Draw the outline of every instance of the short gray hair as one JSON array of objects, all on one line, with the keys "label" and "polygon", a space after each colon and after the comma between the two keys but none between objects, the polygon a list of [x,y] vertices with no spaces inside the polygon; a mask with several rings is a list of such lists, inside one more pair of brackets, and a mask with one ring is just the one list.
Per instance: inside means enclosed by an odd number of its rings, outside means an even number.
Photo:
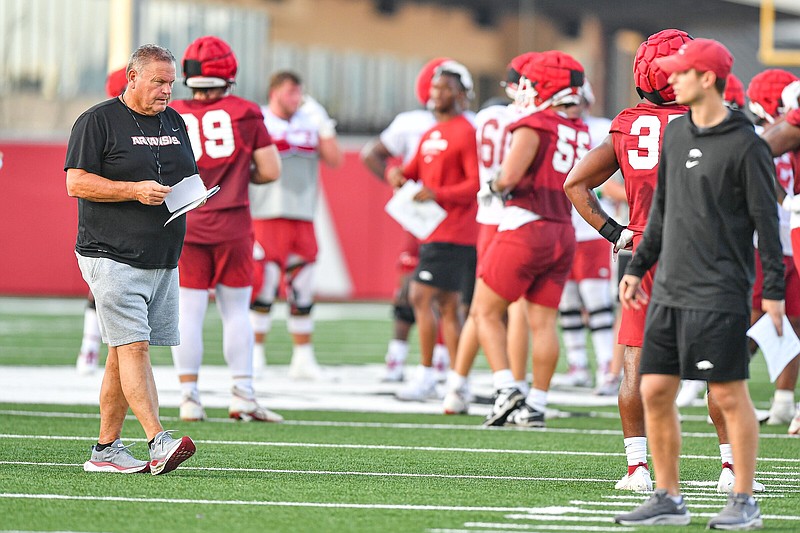
[{"label": "short gray hair", "polygon": [[126,69],[126,74],[132,70],[135,70],[140,73],[146,65],[152,62],[167,62],[176,63],[175,57],[168,49],[155,44],[145,44],[137,48],[131,56]]}]

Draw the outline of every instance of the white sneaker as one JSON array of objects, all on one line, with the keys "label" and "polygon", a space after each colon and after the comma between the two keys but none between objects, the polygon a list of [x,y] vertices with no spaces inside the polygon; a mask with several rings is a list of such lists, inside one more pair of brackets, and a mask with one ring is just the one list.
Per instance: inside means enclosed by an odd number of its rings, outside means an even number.
[{"label": "white sneaker", "polygon": [[386,367],[384,377],[382,378],[382,382],[393,383],[398,383],[404,381],[404,361],[397,358],[388,352],[385,356]]},{"label": "white sneaker", "polygon": [[99,356],[97,352],[93,352],[81,352],[78,356],[76,363],[76,369],[79,375],[92,375],[97,369]]},{"label": "white sneaker", "polygon": [[444,383],[447,379],[447,375],[450,368],[450,355],[446,346],[437,343],[434,347],[432,363],[434,368],[437,382]]},{"label": "white sneaker", "polygon": [[792,422],[795,415],[795,407],[794,402],[774,401],[769,411],[769,417],[766,422],[767,425],[776,425],[789,424]]},{"label": "white sneaker", "polygon": [[199,393],[196,392],[183,396],[180,406],[180,419],[183,421],[201,421],[206,419],[206,414],[199,399]]},{"label": "white sneaker", "polygon": [[653,486],[649,471],[647,467],[642,465],[637,467],[633,473],[629,475],[627,474],[615,484],[615,490],[649,491],[653,491]]},{"label": "white sneaker", "polygon": [[409,382],[396,393],[396,399],[404,401],[424,401],[428,399],[432,399],[437,398],[436,383],[435,379],[431,379],[431,372],[426,372],[425,367],[419,366],[416,371],[414,379]]},{"label": "white sneaker", "polygon": [[288,373],[289,378],[295,380],[318,381],[321,376],[321,369],[317,362],[312,349],[294,349]]},{"label": "white sneaker", "polygon": [[621,377],[612,373],[606,373],[602,378],[598,376],[597,386],[594,390],[594,394],[598,396],[616,396],[618,395],[621,382]]},{"label": "white sneaker", "polygon": [[[726,462],[723,466],[719,479],[716,491],[729,494],[733,493],[735,480],[735,475],[732,468]],[[752,491],[755,493],[765,492],[765,486],[761,483],[753,479]]]},{"label": "white sneaker", "polygon": [[587,367],[570,366],[566,373],[552,375],[551,386],[562,387],[590,387],[592,383],[591,376]]},{"label": "white sneaker", "polygon": [[796,409],[795,415],[792,421],[789,426],[788,433],[792,435],[800,435],[800,403],[798,403]]},{"label": "white sneaker", "polygon": [[706,389],[706,385],[704,381],[700,380],[681,380],[681,387],[677,395],[675,402],[678,407],[689,407]]},{"label": "white sneaker", "polygon": [[231,403],[229,407],[229,417],[235,419],[247,422],[253,421],[266,422],[283,422],[284,418],[280,415],[258,404],[254,396],[245,393],[238,388],[234,386],[232,390],[232,396]]},{"label": "white sneaker", "polygon": [[468,414],[469,405],[473,399],[473,396],[470,391],[469,386],[466,384],[458,389],[448,391],[445,395],[443,402],[443,406],[444,414],[448,415],[459,414]]}]

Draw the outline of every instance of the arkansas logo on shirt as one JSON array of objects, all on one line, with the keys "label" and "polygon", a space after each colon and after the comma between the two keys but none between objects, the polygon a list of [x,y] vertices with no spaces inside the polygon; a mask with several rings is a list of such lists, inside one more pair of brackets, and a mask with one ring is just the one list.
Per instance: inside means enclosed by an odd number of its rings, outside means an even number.
[{"label": "arkansas logo on shirt", "polygon": [[433,159],[436,156],[447,149],[448,145],[448,141],[442,138],[441,131],[436,130],[431,132],[430,136],[424,140],[420,146],[420,152],[423,156],[424,163],[430,163]]}]

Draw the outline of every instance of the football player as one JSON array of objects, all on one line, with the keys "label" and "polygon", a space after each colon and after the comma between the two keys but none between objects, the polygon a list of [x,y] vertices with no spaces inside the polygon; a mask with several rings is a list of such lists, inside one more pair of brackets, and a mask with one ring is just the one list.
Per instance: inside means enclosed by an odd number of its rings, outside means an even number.
[{"label": "football player", "polygon": [[280,71],[272,74],[269,85],[268,105],[262,107],[266,125],[278,147],[283,167],[281,179],[275,183],[250,185],[250,200],[256,239],[263,256],[257,263],[257,276],[250,316],[255,335],[254,359],[263,366],[265,340],[271,328],[271,308],[278,294],[281,278],[285,281],[290,309],[287,326],[294,342],[289,375],[293,379],[317,380],[321,375],[312,344],[313,323],[311,313],[315,296],[315,265],[318,249],[313,222],[317,204],[320,160],[331,168],[341,166],[344,157],[336,136],[336,123],[316,100],[304,94],[302,80],[295,72]]},{"label": "football player", "polygon": [[[361,161],[379,178],[385,180],[387,173],[395,164],[391,164],[393,159],[400,159],[402,164],[406,164],[413,158],[422,135],[437,123],[432,109],[429,107],[431,82],[436,69],[450,58],[440,57],[431,60],[425,64],[418,74],[415,85],[416,98],[424,108],[399,113],[379,137],[368,142],[361,151]],[[415,321],[413,310],[408,299],[408,292],[411,276],[418,263],[419,257],[419,241],[411,233],[406,233],[402,248],[397,263],[399,278],[393,304],[394,332],[385,356],[386,368],[383,382],[399,382],[404,380],[404,367],[408,352],[408,335]],[[441,342],[441,332],[434,348],[433,367],[439,369],[447,369],[449,365],[449,355],[447,349]],[[466,111],[467,116],[471,116],[471,112]]]},{"label": "football player", "polygon": [[284,418],[256,403],[253,382],[253,335],[248,316],[252,290],[253,270],[252,256],[253,234],[248,197],[248,183],[269,183],[279,178],[281,165],[277,150],[266,128],[258,105],[229,93],[237,75],[238,62],[228,43],[214,36],[204,36],[197,39],[186,48],[182,63],[184,82],[192,91],[192,100],[176,100],[170,105],[180,113],[186,125],[198,168],[206,187],[220,186],[219,192],[206,204],[188,213],[186,238],[179,262],[180,286],[180,320],[181,344],[171,349],[182,392],[180,418],[186,421],[203,420],[205,416],[198,390],[198,376],[203,354],[203,326],[210,290],[214,290],[223,325],[223,354],[233,377],[232,398],[228,413],[232,419],[280,422]]},{"label": "football player", "polygon": [[[645,228],[656,183],[663,131],[668,122],[686,113],[689,108],[675,103],[675,97],[667,75],[656,66],[654,60],[674,54],[691,36],[681,30],[666,29],[652,35],[639,46],[634,63],[634,83],[643,101],[634,107],[622,111],[612,122],[610,135],[581,161],[570,174],[564,188],[567,195],[583,218],[612,243],[615,252],[628,248],[635,250]],[[628,470],[614,487],[619,490],[652,490],[652,482],[647,461],[647,440],[645,435],[644,414],[639,386],[641,377],[638,371],[644,332],[646,305],[639,310],[623,309],[619,342],[625,346],[623,379],[618,398]],[[606,214],[597,201],[593,189],[606,181],[617,169],[622,170],[630,208],[630,224],[625,228]],[[718,486],[720,491],[729,491],[733,489],[732,457],[724,428],[715,420],[720,438],[720,450],[723,466]],[[643,277],[642,286],[648,295],[652,287],[654,267]],[[763,491],[765,486],[753,481],[753,491]]]},{"label": "football player", "polygon": [[[784,255],[786,293],[785,297],[786,315],[796,332],[800,331],[800,280],[793,255],[791,228],[800,225],[800,216],[791,214],[791,204],[798,189],[795,179],[792,154],[785,153],[775,158],[778,200],[787,207],[779,209],[781,238]],[[797,77],[784,69],[768,69],[753,77],[747,89],[748,107],[757,118],[757,122],[763,129],[764,135],[791,109],[783,102],[782,93],[791,83],[800,83]],[[794,391],[797,381],[800,358],[796,357],[786,367],[775,381],[776,388],[766,424],[773,425],[790,424],[795,416],[795,400]],[[753,311],[751,322],[758,320],[763,314],[761,310],[761,297],[763,278],[760,261],[756,259],[756,279],[753,291]]]},{"label": "football player", "polygon": [[397,399],[418,401],[436,396],[436,377],[433,367],[433,350],[436,336],[437,322],[441,323],[443,337],[449,353],[455,354],[462,325],[461,308],[461,292],[466,302],[469,291],[464,288],[475,275],[475,246],[477,235],[475,195],[479,188],[475,127],[464,114],[472,97],[473,83],[468,70],[460,63],[451,60],[443,63],[436,68],[431,87],[431,99],[437,123],[423,135],[413,159],[401,168],[392,168],[386,175],[390,184],[397,189],[410,179],[419,181],[423,188],[413,197],[417,201],[435,200],[447,213],[447,218],[420,244],[420,259],[410,285],[410,298],[419,331],[421,363],[411,381],[396,393]]},{"label": "football player", "polygon": [[[504,425],[509,418],[516,426],[543,427],[547,395],[559,352],[557,328],[558,304],[571,267],[575,248],[575,236],[571,221],[571,205],[563,193],[563,184],[570,169],[590,149],[588,128],[579,116],[580,89],[584,82],[584,68],[571,56],[558,50],[538,53],[522,66],[516,101],[529,113],[510,126],[511,144],[498,176],[488,185],[491,191],[506,198],[503,218],[482,262],[471,314],[477,324],[479,339],[493,372],[495,399],[491,412],[483,424],[490,426]],[[533,384],[527,395],[520,390],[509,367],[506,326],[504,316],[510,304],[522,297],[526,299],[529,326],[533,337]]]},{"label": "football player", "polygon": [[[511,103],[487,105],[476,114],[476,131],[480,184],[476,220],[479,226],[476,251],[479,271],[482,259],[503,217],[503,201],[488,189],[490,183],[499,173],[503,159],[509,148],[512,133],[507,128],[522,116],[520,108],[514,104],[520,76],[519,69],[536,53],[531,52],[515,57],[508,66],[506,79],[502,84]],[[478,336],[474,318],[467,316],[460,338],[453,368],[448,375],[443,403],[444,414],[466,414],[472,399],[468,378],[479,348]],[[528,346],[527,324],[523,305],[515,303],[509,307],[509,347],[511,368],[518,388],[527,392],[526,369]]]}]

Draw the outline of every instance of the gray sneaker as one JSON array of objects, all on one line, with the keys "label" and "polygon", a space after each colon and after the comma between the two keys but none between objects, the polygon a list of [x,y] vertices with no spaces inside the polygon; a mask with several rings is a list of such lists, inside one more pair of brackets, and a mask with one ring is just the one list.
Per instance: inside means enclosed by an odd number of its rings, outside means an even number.
[{"label": "gray sneaker", "polygon": [[157,475],[167,473],[177,468],[179,464],[191,457],[196,452],[196,447],[190,437],[184,436],[180,439],[175,439],[170,435],[174,430],[166,430],[157,434],[150,448],[150,471],[152,475]]},{"label": "gray sneaker", "polygon": [[90,460],[85,462],[83,466],[84,470],[88,472],[104,472],[128,474],[135,473],[146,473],[150,471],[149,462],[138,460],[131,455],[129,447],[133,445],[125,446],[120,439],[116,439],[112,444],[101,451],[96,451],[96,446],[92,446]]},{"label": "gray sneaker", "polygon": [[652,496],[641,505],[631,512],[615,516],[614,520],[617,524],[634,526],[641,525],[688,525],[691,519],[690,514],[684,502],[677,504],[671,499],[665,489],[659,489],[654,492]]},{"label": "gray sneaker", "polygon": [[521,391],[516,388],[511,387],[498,390],[495,395],[495,398],[491,413],[488,415],[483,424],[485,426],[503,426],[510,414],[524,404],[525,398]]},{"label": "gray sneaker", "polygon": [[719,514],[708,522],[707,529],[734,530],[753,530],[762,528],[763,524],[758,503],[754,500],[751,501],[750,495],[742,493],[730,494],[726,505]]}]

